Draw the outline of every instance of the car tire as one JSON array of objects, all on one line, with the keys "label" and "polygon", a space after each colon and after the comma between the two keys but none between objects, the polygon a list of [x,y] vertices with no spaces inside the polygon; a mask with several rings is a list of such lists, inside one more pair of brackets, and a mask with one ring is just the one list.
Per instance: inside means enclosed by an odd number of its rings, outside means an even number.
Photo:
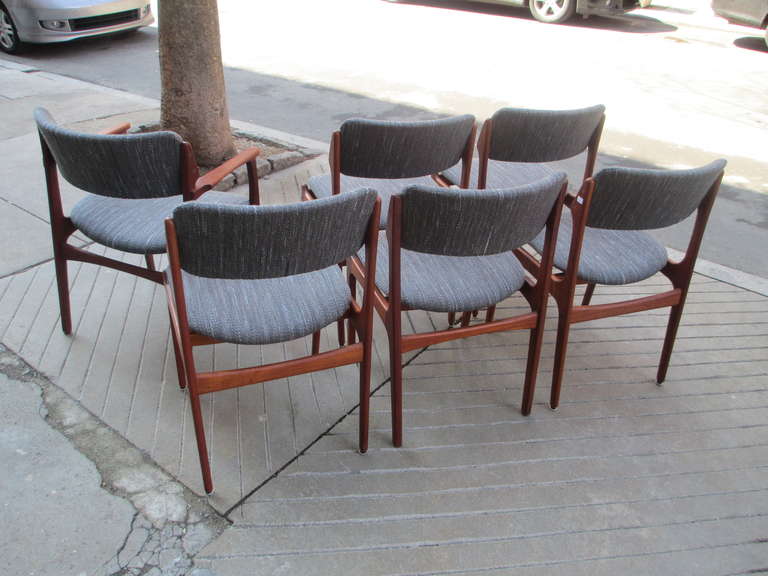
[{"label": "car tire", "polygon": [[1,2],[0,5],[0,48],[3,52],[11,54],[17,53],[22,49],[23,44],[19,39],[17,31],[9,12]]},{"label": "car tire", "polygon": [[547,23],[552,23],[556,24],[565,22],[574,16],[576,9],[576,0],[529,0],[529,9],[532,15],[536,20]]}]

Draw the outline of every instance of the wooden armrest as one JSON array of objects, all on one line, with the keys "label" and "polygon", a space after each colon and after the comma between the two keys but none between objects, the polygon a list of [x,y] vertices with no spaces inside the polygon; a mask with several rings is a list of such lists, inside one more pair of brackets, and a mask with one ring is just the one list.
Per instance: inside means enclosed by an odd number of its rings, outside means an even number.
[{"label": "wooden armrest", "polygon": [[214,187],[226,176],[240,166],[253,161],[259,156],[260,152],[258,148],[254,147],[241,152],[229,160],[197,179],[194,194],[196,198],[203,193],[209,191]]},{"label": "wooden armrest", "polygon": [[132,125],[129,123],[123,123],[112,128],[100,132],[100,134],[107,135],[125,134]]}]

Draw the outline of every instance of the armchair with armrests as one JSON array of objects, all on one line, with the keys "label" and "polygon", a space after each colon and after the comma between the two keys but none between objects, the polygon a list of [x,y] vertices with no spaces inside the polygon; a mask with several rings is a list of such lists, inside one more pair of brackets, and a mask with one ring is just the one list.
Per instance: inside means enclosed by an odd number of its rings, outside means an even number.
[{"label": "armchair with armrests", "polygon": [[[659,384],[665,379],[703,234],[719,188],[726,161],[717,160],[703,167],[680,170],[641,169],[620,167],[605,169],[586,181],[577,196],[567,196],[566,203],[570,209],[563,211],[554,259],[557,270],[552,276],[551,290],[558,307],[558,323],[550,405],[554,410],[559,404],[570,328],[571,324],[670,306],[670,313],[656,379]],[[591,305],[591,298],[596,285],[627,285],[650,277],[660,271],[671,283],[670,289],[657,294],[623,301]],[[644,231],[674,225],[689,217],[695,211],[695,221],[684,257],[678,263],[669,259],[665,247]],[[534,274],[549,269],[548,264],[539,262],[529,255],[523,254],[527,268]],[[582,305],[573,304],[576,284],[588,284]],[[530,243],[541,255],[546,254],[544,234]]]},{"label": "armchair with armrests", "polygon": [[[390,199],[390,215],[387,230],[380,232],[374,304],[388,332],[390,360],[393,444],[400,447],[403,440],[402,402],[402,354],[432,344],[483,334],[511,330],[530,330],[529,346],[521,412],[528,414],[531,409],[542,340],[548,294],[549,275],[542,272],[533,277],[527,274],[513,251],[531,240],[544,227],[546,236],[544,262],[552,262],[560,212],[567,185],[565,173],[555,173],[533,183],[503,190],[450,189],[438,187],[413,186]],[[438,312],[460,313],[494,305],[519,291],[531,306],[531,312],[475,325],[450,328],[429,333],[402,334],[401,312],[414,309]],[[370,280],[364,255],[349,260],[350,270],[361,284]]]},{"label": "armchair with armrests", "polygon": [[[258,204],[259,196],[256,162],[259,150],[254,148],[242,152],[200,178],[191,146],[175,133],[166,131],[140,134],[124,134],[131,125],[123,124],[102,134],[82,133],[59,126],[45,109],[37,108],[34,114],[40,137],[47,188],[62,327],[63,332],[69,334],[72,330],[67,261],[81,261],[114,268],[158,283],[162,283],[162,273],[155,269],[153,255],[166,252],[163,222],[181,202],[197,200],[208,202],[245,203]],[[98,243],[122,251],[145,256],[146,268],[99,255],[69,244],[67,238],[78,231]],[[244,163],[248,168],[249,198],[218,192],[209,192],[222,178]],[[59,185],[59,174],[72,185],[88,193],[72,209],[69,216],[64,215]]]},{"label": "armchair with armrests", "polygon": [[[238,206],[197,202],[180,205],[166,222],[169,263],[165,283],[180,382],[188,388],[205,492],[211,493],[213,484],[200,405],[200,395],[359,362],[360,366],[360,452],[367,451],[370,385],[372,354],[372,296],[373,274],[369,274],[361,306],[356,302],[338,265],[363,247],[369,267],[375,267],[380,202],[374,190],[363,189],[316,201],[274,206]],[[313,340],[312,355],[255,367],[199,373],[192,351],[195,346],[224,342],[259,345],[289,341],[312,334],[342,317],[348,319],[360,342],[321,353]]]}]

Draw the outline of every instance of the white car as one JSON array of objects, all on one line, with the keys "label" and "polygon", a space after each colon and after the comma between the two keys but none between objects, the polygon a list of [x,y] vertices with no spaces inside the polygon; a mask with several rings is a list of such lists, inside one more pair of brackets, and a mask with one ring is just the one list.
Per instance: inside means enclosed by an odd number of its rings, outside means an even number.
[{"label": "white car", "polygon": [[148,0],[0,0],[0,50],[9,53],[18,52],[24,43],[43,43],[62,42],[79,38],[129,30],[152,24],[154,19]]}]

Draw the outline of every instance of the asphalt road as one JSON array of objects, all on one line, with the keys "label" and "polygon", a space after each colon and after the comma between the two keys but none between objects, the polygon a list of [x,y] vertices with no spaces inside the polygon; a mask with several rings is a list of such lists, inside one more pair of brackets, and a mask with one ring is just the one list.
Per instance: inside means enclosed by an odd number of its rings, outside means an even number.
[{"label": "asphalt road", "polygon": [[[533,20],[524,9],[459,2],[390,3],[379,0],[284,0],[266,3],[219,0],[222,37],[230,110],[232,117],[322,141],[345,119],[356,116],[390,119],[415,119],[468,111],[483,119],[503,105],[566,109],[599,102],[607,105],[607,124],[601,149],[607,161],[669,167],[698,165],[720,156],[729,160],[726,180],[703,246],[702,257],[768,278],[768,148],[765,144],[768,121],[768,53],[759,31],[731,25],[711,14],[707,0],[654,0],[654,6],[620,18],[592,18],[561,26],[543,25]],[[59,45],[33,46],[23,56],[5,57],[49,71],[156,98],[160,95],[156,28],[129,34]],[[685,225],[658,233],[670,246],[684,249]]]}]

